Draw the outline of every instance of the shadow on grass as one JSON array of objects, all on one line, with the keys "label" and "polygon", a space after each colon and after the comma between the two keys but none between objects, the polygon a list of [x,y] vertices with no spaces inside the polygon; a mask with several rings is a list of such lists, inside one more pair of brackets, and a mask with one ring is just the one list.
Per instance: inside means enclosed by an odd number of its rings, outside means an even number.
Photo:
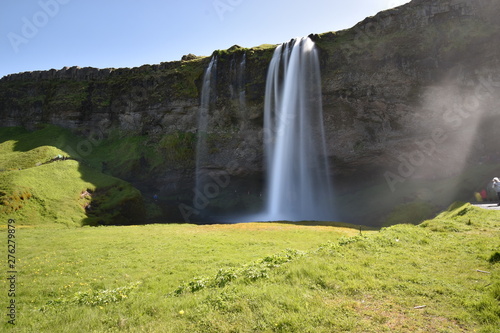
[{"label": "shadow on grass", "polygon": [[[25,152],[19,159],[20,166],[10,170],[15,176],[8,186],[7,181],[1,186],[6,188],[0,193],[7,197],[9,192],[17,193],[18,182],[29,188],[30,181],[44,188],[31,188],[32,192],[56,193],[61,196],[59,204],[48,203],[46,198],[30,195],[30,198],[36,198],[30,206],[39,212],[49,211],[41,219],[50,220],[59,217],[66,221],[75,221],[76,215],[84,217],[80,224],[93,226],[100,225],[120,225],[143,224],[146,220],[146,212],[144,202],[140,191],[127,182],[104,173],[94,166],[100,164],[92,154],[92,147],[87,144],[90,140],[73,135],[69,130],[50,125],[46,125],[34,132],[30,132],[22,128],[0,128],[0,143],[9,140],[15,141],[11,152]],[[23,207],[24,196],[14,195],[2,204],[6,206],[5,202],[16,205],[16,211]],[[52,148],[39,152],[40,148],[45,146]],[[59,153],[55,156],[47,155],[55,151]],[[37,212],[31,212],[30,215],[37,217]],[[20,203],[15,202],[18,196]],[[87,151],[82,149],[86,145]],[[37,150],[37,154],[32,153]]]}]

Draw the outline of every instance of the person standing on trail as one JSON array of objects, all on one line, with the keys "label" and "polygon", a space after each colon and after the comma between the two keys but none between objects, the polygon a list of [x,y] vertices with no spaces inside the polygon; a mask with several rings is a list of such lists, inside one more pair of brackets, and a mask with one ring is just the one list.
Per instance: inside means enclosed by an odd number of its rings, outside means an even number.
[{"label": "person standing on trail", "polygon": [[492,180],[493,185],[492,186],[495,191],[496,191],[499,201],[498,206],[500,206],[500,179],[496,177]]},{"label": "person standing on trail", "polygon": [[486,189],[482,189],[480,193],[481,200],[484,202],[487,202],[488,201],[488,197]]}]

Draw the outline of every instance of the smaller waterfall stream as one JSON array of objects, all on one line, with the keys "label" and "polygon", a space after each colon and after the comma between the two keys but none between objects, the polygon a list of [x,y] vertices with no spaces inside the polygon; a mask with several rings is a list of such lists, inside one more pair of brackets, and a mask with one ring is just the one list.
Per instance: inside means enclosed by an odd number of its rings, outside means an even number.
[{"label": "smaller waterfall stream", "polygon": [[209,119],[210,107],[215,98],[216,73],[217,71],[217,57],[213,56],[204,74],[198,119],[198,127],[196,151],[196,160],[195,183],[195,192],[202,191],[202,185],[203,187],[205,173],[204,168],[208,162],[208,155],[207,140]]},{"label": "smaller waterfall stream", "polygon": [[245,130],[247,123],[247,118],[246,95],[245,79],[246,67],[246,53],[241,54],[236,54],[232,56],[230,68],[230,84],[229,88],[231,101],[235,104],[237,109],[239,112],[240,126],[240,130]]}]

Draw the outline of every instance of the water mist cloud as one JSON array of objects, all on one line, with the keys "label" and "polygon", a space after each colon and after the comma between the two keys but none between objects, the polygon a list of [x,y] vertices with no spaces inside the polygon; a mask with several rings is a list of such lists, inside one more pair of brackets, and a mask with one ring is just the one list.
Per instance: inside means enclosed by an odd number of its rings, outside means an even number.
[{"label": "water mist cloud", "polygon": [[417,122],[422,133],[413,140],[412,149],[397,153],[397,160],[399,164],[395,170],[387,171],[384,175],[391,192],[396,191],[398,187],[408,179],[431,179],[451,177],[456,176],[463,172],[469,162],[475,163],[479,154],[491,151],[495,142],[494,133],[482,133],[482,126],[487,122],[500,116],[499,111],[500,73],[485,72],[475,73],[474,77],[459,77],[460,81],[445,81],[438,85],[428,87],[421,97],[422,108],[420,113],[414,115],[413,121]]}]

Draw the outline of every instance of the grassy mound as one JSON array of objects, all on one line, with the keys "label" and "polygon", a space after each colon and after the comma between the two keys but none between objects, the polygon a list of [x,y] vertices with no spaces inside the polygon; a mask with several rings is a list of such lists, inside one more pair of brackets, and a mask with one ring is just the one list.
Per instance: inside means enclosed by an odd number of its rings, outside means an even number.
[{"label": "grassy mound", "polygon": [[[91,163],[80,159],[80,156],[73,155],[71,147],[77,147],[83,139],[71,134],[69,131],[52,126],[48,126],[38,131],[28,132],[19,128],[0,128],[0,219],[14,218],[21,224],[30,225],[60,223],[68,225],[129,224],[142,222],[145,214],[141,193],[126,182],[111,176],[103,174],[100,170],[91,167]],[[97,163],[95,158],[92,162]]]},{"label": "grassy mound", "polygon": [[[392,226],[381,230],[360,232],[356,229],[269,223],[253,224],[199,226],[187,225],[158,225],[67,229],[19,228],[18,269],[23,272],[23,279],[19,284],[17,332],[53,332],[58,331],[87,332],[399,332],[497,332],[500,325],[500,212],[483,210],[468,204],[456,204],[433,220],[429,220],[418,226],[408,224]],[[1,280],[0,288],[7,288],[7,280]]]},{"label": "grassy mound", "polygon": [[457,232],[470,231],[484,224],[484,221],[490,220],[492,216],[496,216],[494,212],[486,211],[485,210],[474,206],[469,203],[456,202],[450,206],[447,210],[439,214],[435,219],[423,222],[421,226],[432,230],[433,231],[446,231]]}]

